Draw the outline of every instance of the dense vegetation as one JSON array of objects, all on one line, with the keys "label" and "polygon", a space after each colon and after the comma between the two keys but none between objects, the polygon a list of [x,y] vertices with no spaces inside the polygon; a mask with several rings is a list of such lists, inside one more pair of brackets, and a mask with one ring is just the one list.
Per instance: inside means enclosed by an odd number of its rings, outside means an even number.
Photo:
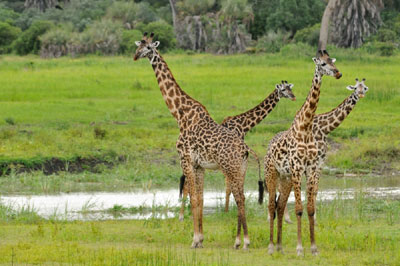
[{"label": "dense vegetation", "polygon": [[[316,47],[319,34],[319,24],[327,2],[323,0],[294,0],[286,1],[274,0],[270,1],[254,0],[165,0],[159,1],[145,0],[141,1],[84,0],[55,1],[57,0],[24,1],[2,0],[0,4],[0,53],[16,53],[20,55],[31,53],[39,54],[43,57],[57,57],[67,55],[97,54],[110,55],[131,53],[134,48],[134,41],[139,39],[143,31],[155,31],[157,39],[161,41],[161,49],[165,51],[179,49],[217,53],[233,53],[247,51],[279,52],[282,47],[288,44],[302,42]],[[382,19],[374,20],[371,25],[377,26],[379,30],[371,29],[372,35],[363,37],[363,49],[371,53],[379,53],[383,55],[390,55],[397,51],[400,41],[400,8],[398,1],[384,0],[384,9],[379,13]],[[332,30],[332,41],[340,45],[347,46],[345,42],[339,38],[342,34]],[[171,3],[175,3],[176,17],[172,14]],[[347,0],[341,0],[345,6]],[[343,30],[346,25],[338,28]]]}]

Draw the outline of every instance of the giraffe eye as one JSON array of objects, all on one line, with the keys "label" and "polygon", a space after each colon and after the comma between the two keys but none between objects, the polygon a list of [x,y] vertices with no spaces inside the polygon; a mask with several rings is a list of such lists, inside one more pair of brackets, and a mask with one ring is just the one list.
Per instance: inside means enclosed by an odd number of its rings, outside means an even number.
[{"label": "giraffe eye", "polygon": [[147,46],[148,49],[150,49],[150,46]]},{"label": "giraffe eye", "polygon": [[320,65],[325,66],[326,66],[326,63],[323,63]]}]

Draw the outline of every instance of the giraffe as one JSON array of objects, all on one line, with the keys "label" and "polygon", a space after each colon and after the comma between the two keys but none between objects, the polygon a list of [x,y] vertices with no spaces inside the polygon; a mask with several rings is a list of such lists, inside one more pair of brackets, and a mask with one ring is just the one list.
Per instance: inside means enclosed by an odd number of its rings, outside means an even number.
[{"label": "giraffe", "polygon": [[180,157],[181,166],[188,182],[191,208],[193,216],[193,226],[194,230],[192,248],[203,248],[203,190],[205,169],[220,169],[228,180],[238,208],[238,219],[236,239],[234,243],[234,248],[239,249],[241,242],[241,231],[243,227],[244,243],[243,248],[248,249],[250,242],[245,213],[244,181],[249,153],[257,157],[255,153],[251,150],[237,134],[218,124],[213,120],[205,107],[182,90],[173,76],[167,64],[157,50],[160,41],[153,42],[153,32],[148,38],[145,32],[142,40],[136,42],[137,47],[134,57],[135,61],[142,58],[148,58],[154,71],[164,100],[170,112],[177,122],[180,131],[177,143],[177,150]]},{"label": "giraffe", "polygon": [[[230,116],[225,118],[221,124],[221,125],[235,132],[243,140],[248,131],[258,124],[274,109],[276,105],[280,100],[280,98],[288,98],[295,102],[296,98],[293,93],[292,89],[294,85],[283,80],[282,79],[281,84],[276,84],[274,91],[267,96],[262,102],[253,108],[245,112],[235,116]],[[183,197],[179,216],[179,220],[183,222],[184,216],[185,200],[187,196],[188,192],[188,186],[185,182],[185,175],[182,175],[180,179],[180,197],[184,196]],[[225,212],[228,212],[229,208],[229,200],[231,192],[229,180],[225,178],[226,191],[225,208]]]},{"label": "giraffe", "polygon": [[[335,59],[330,57],[326,50],[317,52],[317,57],[312,58],[315,64],[315,70],[311,88],[305,102],[301,108],[297,113],[291,126],[288,130],[279,133],[270,141],[266,156],[264,158],[264,169],[265,181],[269,194],[269,204],[268,208],[270,217],[270,242],[268,248],[269,255],[274,252],[274,247],[273,238],[275,211],[277,209],[278,218],[277,247],[277,251],[282,251],[282,220],[288,197],[293,185],[295,197],[295,211],[297,218],[297,255],[303,255],[302,239],[301,234],[301,220],[303,209],[301,198],[301,178],[304,173],[307,177],[307,209],[309,220],[310,230],[311,250],[312,254],[317,255],[318,251],[315,243],[314,230],[315,194],[318,183],[316,174],[318,164],[317,159],[317,145],[312,130],[312,126],[315,113],[319,99],[321,82],[323,75],[335,76],[338,80],[342,75],[335,66]],[[275,199],[277,187],[280,192],[276,207]]]},{"label": "giraffe", "polygon": [[[337,128],[351,112],[359,100],[364,97],[369,88],[364,84],[365,78],[361,82],[356,78],[356,84],[353,86],[350,85],[346,87],[349,91],[350,90],[354,92],[346,98],[342,103],[335,108],[328,112],[321,114],[315,115],[313,122],[312,130],[314,135],[314,138],[317,144],[318,152],[318,161],[317,176],[316,180],[318,182],[321,171],[322,166],[325,161],[328,145],[327,138],[328,134]],[[288,214],[287,208],[285,208],[285,221],[291,223],[290,218]],[[315,211],[314,219],[316,222],[316,209]],[[317,193],[317,190],[314,192]]]}]

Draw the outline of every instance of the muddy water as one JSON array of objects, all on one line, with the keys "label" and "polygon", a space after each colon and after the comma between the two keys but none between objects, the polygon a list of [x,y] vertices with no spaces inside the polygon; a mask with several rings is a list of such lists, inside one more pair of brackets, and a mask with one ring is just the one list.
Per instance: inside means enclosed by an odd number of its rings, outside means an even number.
[{"label": "muddy water", "polygon": [[[0,197],[1,203],[16,209],[26,208],[28,207],[32,208],[40,215],[46,218],[64,219],[68,220],[131,219],[163,218],[173,217],[177,214],[164,207],[175,207],[180,206],[179,193],[178,189],[170,189],[168,190],[160,190],[146,191],[140,190],[127,193],[75,193],[52,195],[10,195]],[[330,177],[321,179],[318,200],[323,201],[333,200],[339,196],[343,199],[350,199],[354,197],[355,193],[362,191],[375,197],[386,198],[400,198],[400,176],[394,176],[392,177],[334,178]],[[204,194],[204,208],[211,211],[224,205],[225,197],[224,187],[214,190],[206,190]],[[121,214],[117,215],[103,211],[114,207],[116,205],[126,208],[131,208],[133,207],[157,210],[137,213]],[[246,194],[246,198],[255,200],[258,196],[258,192],[254,190],[247,190]],[[289,202],[294,202],[293,192],[289,198]],[[157,211],[163,207],[166,211]],[[234,202],[232,198],[231,203]]]}]

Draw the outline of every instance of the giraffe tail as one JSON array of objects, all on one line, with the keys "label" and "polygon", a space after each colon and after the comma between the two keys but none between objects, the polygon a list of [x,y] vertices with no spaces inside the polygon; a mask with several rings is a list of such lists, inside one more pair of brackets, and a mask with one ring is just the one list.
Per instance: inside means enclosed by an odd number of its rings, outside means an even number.
[{"label": "giraffe tail", "polygon": [[257,161],[258,165],[258,173],[259,179],[258,183],[259,193],[259,197],[258,201],[260,205],[261,204],[263,203],[264,193],[264,183],[262,179],[261,178],[261,170],[260,161],[257,155],[253,150],[249,148],[250,153],[254,156]]},{"label": "giraffe tail", "polygon": [[180,200],[182,197],[184,186],[185,182],[185,178],[186,178],[184,174],[182,174],[182,176],[180,178],[179,194],[179,196]]}]

